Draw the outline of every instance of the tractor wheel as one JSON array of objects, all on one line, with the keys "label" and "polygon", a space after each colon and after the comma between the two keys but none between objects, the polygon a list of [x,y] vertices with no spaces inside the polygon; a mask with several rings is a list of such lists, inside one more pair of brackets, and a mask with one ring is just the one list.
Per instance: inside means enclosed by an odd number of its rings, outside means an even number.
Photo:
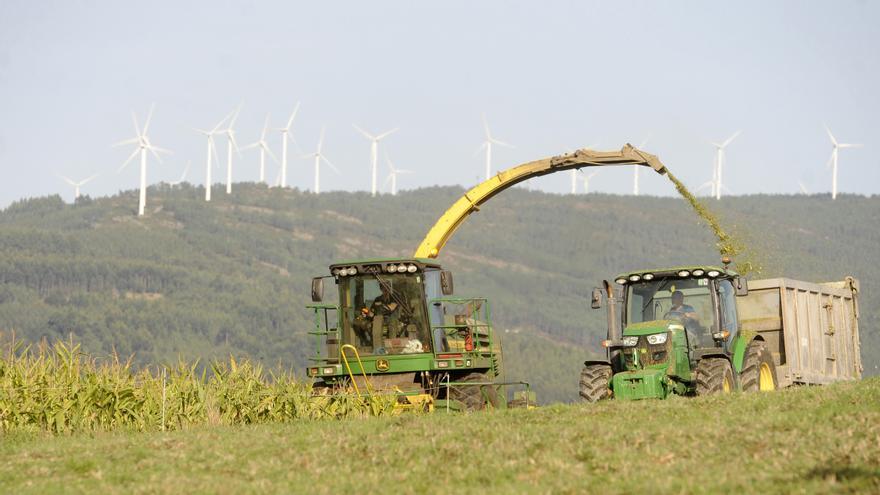
[{"label": "tractor wheel", "polygon": [[703,358],[698,364],[695,372],[696,380],[696,394],[699,396],[717,393],[731,393],[734,389],[734,375],[729,361],[724,358]]},{"label": "tractor wheel", "polygon": [[[465,405],[466,410],[471,411],[481,410],[486,408],[488,404],[495,408],[499,407],[499,399],[494,386],[486,385],[479,386],[475,385],[469,385],[457,386],[453,385],[449,387],[448,398],[452,400],[457,400]],[[486,374],[480,373],[469,373],[457,378],[453,377],[452,381],[465,383],[469,382],[484,383],[490,382]]]},{"label": "tractor wheel", "polygon": [[613,394],[610,387],[612,374],[612,369],[610,365],[600,364],[592,364],[590,365],[585,365],[580,376],[579,391],[580,396],[587,402],[596,402],[600,400],[611,398]]},{"label": "tractor wheel", "polygon": [[776,389],[777,383],[775,365],[771,354],[763,341],[757,340],[749,344],[743,363],[743,367],[741,377],[742,391],[771,391]]}]

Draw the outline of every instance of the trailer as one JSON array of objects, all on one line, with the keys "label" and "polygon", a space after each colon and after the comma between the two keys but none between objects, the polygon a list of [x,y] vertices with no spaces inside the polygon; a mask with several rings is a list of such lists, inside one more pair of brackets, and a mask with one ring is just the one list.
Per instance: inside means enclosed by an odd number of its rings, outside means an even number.
[{"label": "trailer", "polygon": [[858,299],[859,281],[849,275],[843,281],[819,284],[783,278],[748,281],[748,294],[737,298],[737,306],[743,333],[761,338],[773,357],[779,388],[795,384],[825,384],[837,381],[859,379],[863,370],[860,353],[858,320],[859,314]]}]

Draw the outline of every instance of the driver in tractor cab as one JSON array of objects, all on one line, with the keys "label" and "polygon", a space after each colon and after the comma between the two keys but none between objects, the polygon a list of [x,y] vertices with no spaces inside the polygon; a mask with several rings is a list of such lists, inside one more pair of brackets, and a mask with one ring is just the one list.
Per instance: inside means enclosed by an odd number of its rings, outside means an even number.
[{"label": "driver in tractor cab", "polygon": [[679,319],[685,327],[688,339],[692,347],[697,344],[697,331],[700,327],[698,315],[693,307],[684,303],[684,295],[682,291],[676,289],[671,296],[671,307],[665,315],[665,318],[672,318]]},{"label": "driver in tractor cab", "polygon": [[382,345],[373,341],[372,329],[374,320],[377,315],[382,315],[383,334],[385,338],[396,338],[402,333],[407,321],[412,312],[407,310],[406,300],[399,292],[393,289],[390,283],[380,283],[381,294],[375,298],[369,308],[363,307],[353,323],[353,327],[362,343],[375,347]]}]

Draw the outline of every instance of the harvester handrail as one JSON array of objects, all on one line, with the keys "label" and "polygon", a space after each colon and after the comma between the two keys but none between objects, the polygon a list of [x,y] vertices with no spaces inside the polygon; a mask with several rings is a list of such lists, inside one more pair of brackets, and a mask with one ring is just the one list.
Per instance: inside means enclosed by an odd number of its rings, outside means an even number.
[{"label": "harvester handrail", "polygon": [[347,357],[346,350],[351,349],[354,353],[360,368],[361,373],[364,378],[364,381],[368,396],[372,397],[374,393],[367,376],[357,348],[350,344],[344,344],[340,349],[342,358],[344,362],[354,389],[358,397],[360,398],[361,394],[358,386],[353,374]]},{"label": "harvester handrail", "polygon": [[587,149],[581,149],[574,152],[526,163],[502,171],[470,189],[444,213],[430,230],[416,250],[414,258],[436,258],[446,243],[463,222],[484,203],[499,193],[519,183],[536,177],[567,170],[598,166],[629,165],[638,165],[650,167],[660,174],[666,174],[666,169],[657,156],[644,152],[626,144],[621,150],[604,152]]}]

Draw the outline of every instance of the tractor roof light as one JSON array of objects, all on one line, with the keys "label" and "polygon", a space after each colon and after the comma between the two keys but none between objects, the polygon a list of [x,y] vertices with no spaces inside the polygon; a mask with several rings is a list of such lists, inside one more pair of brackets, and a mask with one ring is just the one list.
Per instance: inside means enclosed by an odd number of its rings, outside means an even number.
[{"label": "tractor roof light", "polygon": [[704,275],[705,273],[705,271],[701,269],[697,269],[692,272],[693,275],[698,277]]},{"label": "tractor roof light", "polygon": [[687,270],[679,270],[677,274],[678,276],[683,278],[686,277],[690,276],[691,272]]},{"label": "tractor roof light", "polygon": [[391,273],[395,273],[398,269],[397,265],[392,264],[387,267],[387,271]]},{"label": "tractor roof light", "polygon": [[643,279],[649,281],[653,279],[654,277],[655,276],[651,273],[647,273],[643,275]]},{"label": "tractor roof light", "polygon": [[638,282],[641,278],[641,276],[636,274],[628,276],[630,282]]},{"label": "tractor roof light", "polygon": [[407,267],[406,271],[410,273],[415,273],[417,270],[417,266],[412,264]]},{"label": "tractor roof light", "polygon": [[620,285],[624,285],[627,283],[627,279],[623,278],[619,278],[615,280],[615,284],[616,283]]},{"label": "tractor roof light", "polygon": [[719,276],[720,274],[720,272],[716,270],[711,270],[706,274],[710,277],[714,278]]}]

